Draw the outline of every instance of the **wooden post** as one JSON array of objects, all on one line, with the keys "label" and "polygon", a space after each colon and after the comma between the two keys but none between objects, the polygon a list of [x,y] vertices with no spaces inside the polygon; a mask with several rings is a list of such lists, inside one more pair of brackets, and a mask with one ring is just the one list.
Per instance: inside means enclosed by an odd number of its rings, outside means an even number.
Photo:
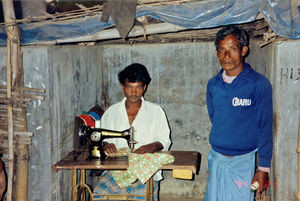
[{"label": "wooden post", "polygon": [[77,197],[77,169],[72,169],[72,189],[71,193],[72,191],[71,197],[71,201],[76,201]]},{"label": "wooden post", "polygon": [[11,84],[13,88],[17,85],[20,80],[21,72],[19,68],[20,66],[18,62],[19,55],[18,55],[20,51],[20,40],[18,28],[16,24],[14,24],[16,18],[15,15],[14,9],[13,0],[4,0],[6,1],[2,1],[2,7],[3,7],[5,23],[9,24],[7,26],[6,24],[7,41],[12,41],[6,45],[11,45],[11,54],[9,60],[10,58],[11,68]]},{"label": "wooden post", "polygon": [[[28,199],[28,184],[27,186],[28,178],[28,168],[29,150],[28,145],[24,145],[23,148],[21,148],[17,149],[16,163],[17,165],[16,170],[17,168],[16,183],[16,191],[15,200],[22,201],[27,201]],[[20,50],[18,54],[19,67],[20,79],[18,84],[18,88],[19,90],[24,87],[24,76],[22,64],[23,63],[22,56],[23,56],[21,51]],[[27,131],[26,111],[24,107],[23,106],[21,113],[21,120],[20,124],[23,126],[22,131],[25,132]],[[22,99],[24,99],[25,95],[23,90],[22,92],[20,92]]]},{"label": "wooden post", "polygon": [[298,184],[297,197],[297,201],[300,201],[300,116],[299,114],[298,121],[298,139],[297,150],[297,154],[298,168],[297,166],[298,170]]},{"label": "wooden post", "polygon": [[[22,56],[20,46],[20,40],[19,31],[16,22],[13,0],[3,0],[2,4],[5,22],[5,26],[7,35],[7,93],[8,107],[7,111],[8,115],[8,143],[9,147],[8,156],[8,173],[7,196],[6,194],[7,201],[15,200],[22,201],[27,201],[27,186],[28,146],[26,145],[20,150],[16,153],[13,147],[14,141],[13,108],[12,92],[17,91],[18,87],[19,88],[24,86],[23,79]],[[25,109],[21,108],[22,116],[23,131],[27,130],[26,118]],[[14,170],[15,158],[16,154],[20,160],[17,160],[16,166],[17,171]],[[14,175],[15,171],[17,175],[15,179]]]},{"label": "wooden post", "polygon": [[[7,99],[10,100],[7,111],[8,113],[8,133],[9,131],[8,140],[8,144],[9,148],[8,155],[8,175],[7,180],[8,178],[7,187],[7,193],[6,197],[7,201],[11,201],[12,199],[12,186],[13,182],[14,164],[13,140],[13,120],[12,105],[11,98],[12,76],[13,78],[12,73],[17,67],[17,61],[12,59],[13,55],[16,56],[16,45],[12,42],[14,38],[14,32],[17,30],[12,26],[6,26],[7,40]],[[14,20],[15,19],[15,15],[14,11],[13,2],[8,0],[9,1],[2,1],[2,2],[4,13],[5,22],[10,22]],[[18,32],[17,34],[17,38],[19,38]]]},{"label": "wooden post", "polygon": [[[11,101],[8,105],[8,110],[7,108],[8,114],[8,133],[9,131],[8,140],[8,145],[9,149],[8,154],[8,165],[9,165],[8,169],[7,196],[6,195],[7,201],[11,201],[12,199],[12,187],[13,179],[14,165],[14,161],[13,142],[13,134],[14,136],[13,129],[13,119],[12,106]],[[11,72],[10,53],[10,42],[11,41],[7,40],[7,87],[7,97],[10,101],[11,99]]]}]

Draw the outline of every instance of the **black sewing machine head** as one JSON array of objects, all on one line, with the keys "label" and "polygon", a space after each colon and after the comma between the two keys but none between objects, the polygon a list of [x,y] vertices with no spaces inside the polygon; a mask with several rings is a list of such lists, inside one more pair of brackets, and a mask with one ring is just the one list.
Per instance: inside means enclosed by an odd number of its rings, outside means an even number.
[{"label": "black sewing machine head", "polygon": [[93,112],[90,112],[86,114],[82,114],[75,118],[75,124],[77,124],[76,132],[77,130],[77,136],[74,140],[78,139],[79,143],[75,143],[79,149],[83,149],[83,153],[87,146],[88,147],[89,153],[89,158],[96,158],[102,160],[106,160],[107,156],[103,148],[103,140],[110,138],[122,138],[126,139],[129,147],[133,150],[134,148],[134,141],[133,128],[129,128],[123,131],[116,131],[104,129],[100,128],[100,116]]},{"label": "black sewing machine head", "polygon": [[83,125],[79,134],[82,138],[90,138],[86,140],[90,140],[89,151],[91,159],[92,158],[100,158],[103,162],[107,157],[106,153],[104,152],[103,145],[103,140],[107,139],[108,138],[122,138],[126,139],[129,147],[133,150],[134,146],[133,133],[133,129],[132,127],[126,130],[122,131],[116,131],[99,128],[91,128],[93,127]]}]

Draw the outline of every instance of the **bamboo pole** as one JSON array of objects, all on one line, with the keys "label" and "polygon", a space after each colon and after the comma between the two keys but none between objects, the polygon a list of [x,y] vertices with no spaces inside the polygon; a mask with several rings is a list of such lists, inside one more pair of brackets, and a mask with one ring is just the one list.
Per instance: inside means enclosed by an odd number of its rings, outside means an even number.
[{"label": "bamboo pole", "polygon": [[[14,132],[14,135],[17,136],[21,136],[32,137],[33,135],[33,133],[31,132],[19,132],[18,131]],[[0,135],[7,134],[9,133],[5,130],[0,130]]]},{"label": "bamboo pole", "polygon": [[[8,182],[6,200],[9,201],[14,200],[23,201],[27,201],[27,169],[28,147],[23,145],[19,146],[18,142],[14,143],[14,134],[13,107],[20,107],[23,118],[23,128],[20,128],[24,131],[27,129],[25,109],[19,104],[15,104],[14,98],[11,93],[19,90],[16,89],[23,87],[23,78],[22,57],[20,43],[20,38],[15,15],[13,0],[6,0],[2,1],[2,5],[4,13],[5,25],[7,36],[7,98],[10,102],[7,104],[8,122],[8,129],[9,133],[8,140],[9,149],[8,154],[8,162],[9,166],[8,171]],[[21,159],[22,161],[15,160],[14,155],[15,154],[19,157],[16,159]],[[14,167],[15,162],[16,161],[16,172]],[[15,171],[16,173],[16,178],[14,175]],[[11,194],[13,190],[15,193]],[[16,144],[16,147],[13,145]],[[16,149],[16,152],[13,150]]]},{"label": "bamboo pole", "polygon": [[297,201],[300,201],[300,115],[299,113],[298,122],[298,138],[297,151],[298,167],[298,182],[297,197]]},{"label": "bamboo pole", "polygon": [[[22,91],[26,91],[35,92],[44,93],[45,91],[45,89],[32,88],[26,87],[21,87],[17,90]],[[4,85],[0,85],[0,89],[6,89],[6,86]]]},{"label": "bamboo pole", "polygon": [[[175,32],[187,30],[187,28],[167,23],[160,23],[156,24],[153,24],[145,25],[145,27],[138,26],[134,26],[131,30],[128,35],[128,37],[134,37],[148,35],[153,34],[157,34],[169,32]],[[117,39],[121,38],[119,33],[117,29],[109,29],[107,30],[103,30],[93,34],[87,36],[83,36],[67,39],[57,39],[55,42],[56,44],[74,42],[83,42],[99,40],[116,39]],[[145,32],[146,29],[146,34]]]},{"label": "bamboo pole", "polygon": [[[17,107],[13,107],[12,110],[14,111],[21,112],[22,110],[22,108]],[[0,109],[7,110],[8,110],[8,107],[2,106],[0,106]]]},{"label": "bamboo pole", "polygon": [[[22,144],[18,144],[17,155],[17,168],[16,183],[17,188],[15,198],[15,200],[22,201],[27,201],[28,199],[28,187],[27,183],[28,179],[28,166],[29,152],[28,143],[27,145],[20,143]],[[19,89],[24,87],[24,72],[22,64],[23,64],[23,54],[20,49],[18,56],[19,66],[19,67],[21,74],[18,87],[17,89],[23,100],[25,97],[24,91],[20,91]],[[26,111],[25,108],[27,107],[23,107],[21,113],[22,118],[22,122],[23,123],[19,124],[23,126],[23,128],[17,131],[27,131]],[[31,144],[31,137],[29,143]],[[16,139],[20,140],[18,137]]]},{"label": "bamboo pole", "polygon": [[18,28],[16,25],[15,20],[16,19],[14,9],[13,0],[4,0],[6,1],[2,1],[5,22],[9,23],[13,23],[11,25],[7,26],[6,25],[7,40],[11,42],[9,44],[11,47],[10,53],[11,55],[7,58],[10,60],[11,64],[11,85],[13,88],[17,86],[18,82],[20,79],[20,74],[18,60],[19,49],[20,43],[20,39],[19,35]]},{"label": "bamboo pole", "polygon": [[[7,113],[8,111],[8,130],[9,134],[8,139],[8,144],[9,148],[8,155],[8,162],[9,166],[8,173],[8,178],[7,197],[7,201],[11,201],[12,199],[12,189],[13,177],[14,161],[13,142],[13,120],[12,107],[11,102],[8,106]],[[8,45],[7,46],[7,95],[8,99],[11,99],[11,72],[10,53],[10,42],[11,41],[7,40]]]}]

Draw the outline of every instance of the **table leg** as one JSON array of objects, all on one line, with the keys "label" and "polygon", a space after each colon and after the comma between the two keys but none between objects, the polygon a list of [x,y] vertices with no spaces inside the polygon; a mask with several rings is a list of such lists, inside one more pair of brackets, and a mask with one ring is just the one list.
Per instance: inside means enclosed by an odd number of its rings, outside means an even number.
[{"label": "table leg", "polygon": [[154,201],[154,194],[153,189],[154,191],[154,184],[153,177],[151,177],[150,180],[150,201]]},{"label": "table leg", "polygon": [[[85,184],[85,169],[81,169],[80,172],[80,185]],[[85,201],[85,195],[86,197],[85,193],[82,193],[81,195],[81,199],[79,200],[84,201]]]},{"label": "table leg", "polygon": [[72,189],[71,199],[72,201],[76,201],[77,193],[77,171],[76,169],[72,169],[72,187],[71,191]]},{"label": "table leg", "polygon": [[149,197],[150,183],[150,178],[147,182],[146,180],[146,190],[145,194],[146,192],[145,197],[145,201],[149,201]]},{"label": "table leg", "polygon": [[153,184],[153,177],[151,177],[146,183],[146,188],[145,197],[145,201],[152,201],[154,200],[154,196],[153,189],[154,189]]}]

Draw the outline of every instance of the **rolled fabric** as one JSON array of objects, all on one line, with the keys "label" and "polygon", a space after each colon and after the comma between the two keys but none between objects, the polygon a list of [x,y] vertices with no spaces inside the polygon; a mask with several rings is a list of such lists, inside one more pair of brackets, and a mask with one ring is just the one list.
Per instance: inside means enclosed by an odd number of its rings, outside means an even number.
[{"label": "rolled fabric", "polygon": [[77,117],[81,118],[83,120],[86,126],[90,126],[91,128],[95,128],[95,121],[92,116],[91,116],[87,114],[82,114]]},{"label": "rolled fabric", "polygon": [[100,119],[101,121],[101,117],[99,116],[100,115],[95,112],[90,112],[88,113],[91,117],[92,115],[93,120],[94,118],[95,124],[95,128],[100,128],[101,127],[100,123],[101,123]]},{"label": "rolled fabric", "polygon": [[95,112],[89,112],[88,115],[92,116],[92,117],[95,121],[99,120],[100,122],[101,118],[102,117],[98,116],[100,115]]}]

